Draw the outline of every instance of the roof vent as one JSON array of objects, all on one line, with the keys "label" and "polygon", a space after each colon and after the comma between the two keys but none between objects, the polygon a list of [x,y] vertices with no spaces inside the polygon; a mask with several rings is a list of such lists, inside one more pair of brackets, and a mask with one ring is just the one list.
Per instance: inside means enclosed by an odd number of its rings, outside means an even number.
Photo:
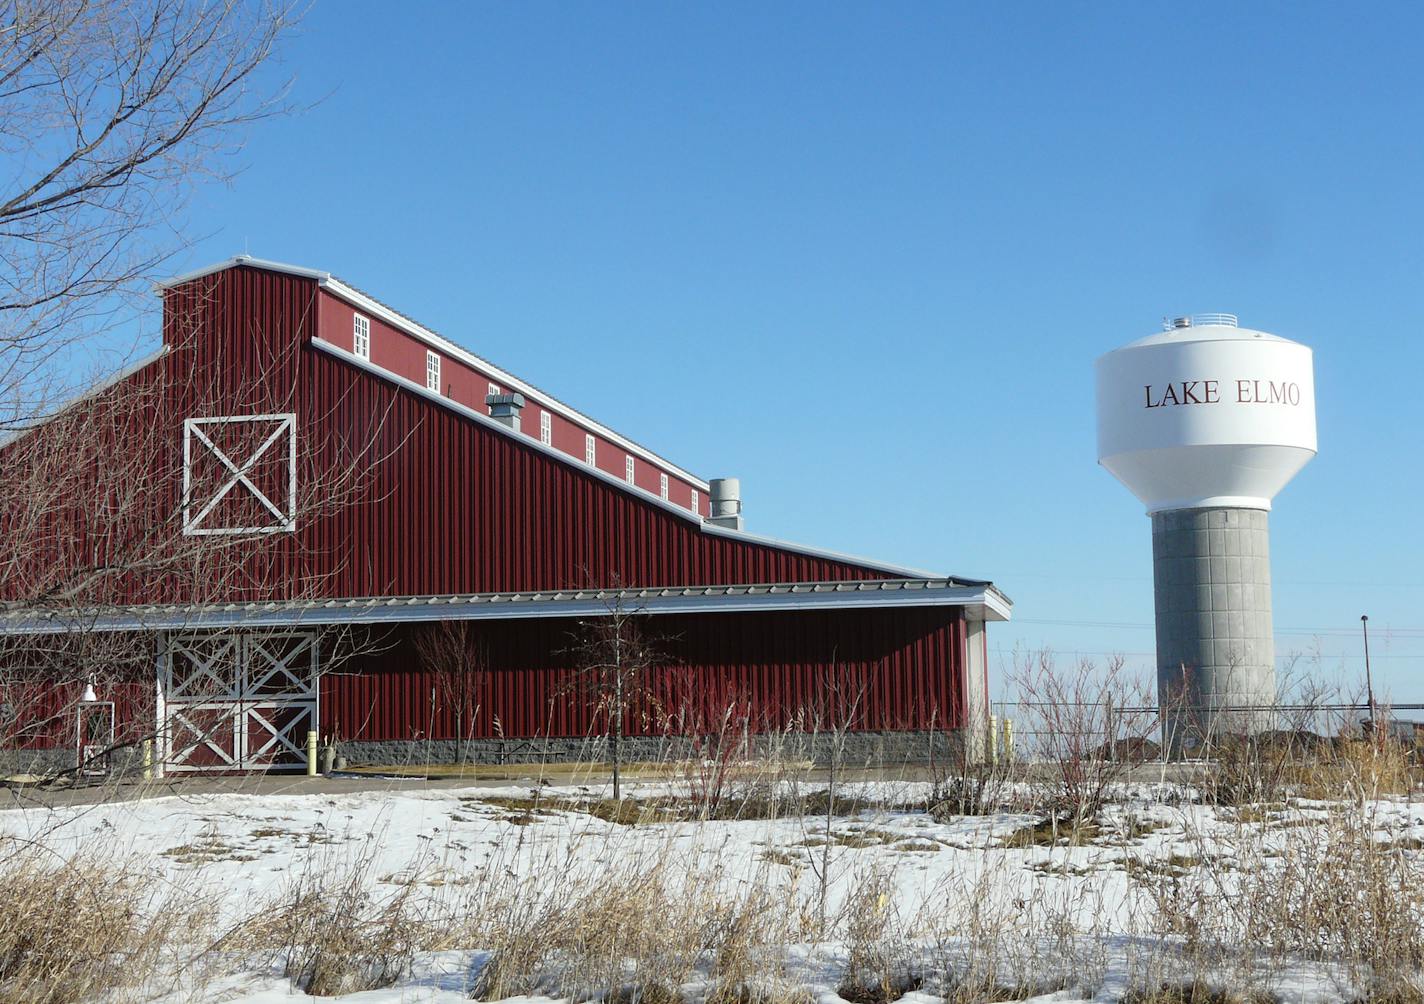
[{"label": "roof vent", "polygon": [[739,478],[719,478],[709,481],[710,499],[710,515],[706,521],[710,524],[736,530],[743,530],[742,504]]},{"label": "roof vent", "polygon": [[509,393],[489,394],[486,399],[490,415],[493,419],[507,426],[517,432],[521,430],[521,421],[520,414],[526,402],[522,393]]}]

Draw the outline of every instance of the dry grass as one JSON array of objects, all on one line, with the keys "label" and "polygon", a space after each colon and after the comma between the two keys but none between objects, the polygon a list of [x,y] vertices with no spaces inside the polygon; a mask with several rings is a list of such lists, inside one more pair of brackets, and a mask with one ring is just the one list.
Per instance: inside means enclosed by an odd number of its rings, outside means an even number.
[{"label": "dry grass", "polygon": [[1143,987],[1135,988],[1122,997],[1121,1004],[1274,1004],[1275,998],[1262,991],[1234,991],[1215,987],[1200,979],[1187,983],[1162,983],[1155,987]]},{"label": "dry grass", "polygon": [[[1424,961],[1424,861],[1417,836],[1378,825],[1376,797],[1414,791],[1417,770],[1410,752],[1392,743],[1336,740],[1317,744],[1223,743],[1221,760],[1206,767],[1205,795],[1216,805],[1120,803],[1117,768],[1096,763],[1101,743],[1070,745],[1074,772],[1003,766],[934,777],[930,799],[810,785],[793,765],[752,768],[729,758],[691,794],[612,800],[566,794],[461,798],[450,819],[463,842],[479,816],[500,838],[467,859],[419,860],[396,878],[375,872],[380,840],[329,848],[302,846],[310,864],[278,897],[260,904],[210,951],[184,940],[176,921],[158,922],[152,874],[12,855],[0,897],[0,1002],[78,1001],[156,978],[167,952],[178,970],[206,961],[266,966],[308,994],[337,995],[389,986],[410,974],[418,954],[451,948],[470,953],[469,991],[481,1001],[531,995],[605,1004],[806,1004],[831,986],[849,1004],[889,1004],[913,990],[959,1004],[1017,1001],[1061,990],[1126,1004],[1262,1004],[1272,998],[1271,972],[1303,964],[1329,964],[1343,1001],[1424,1004],[1416,988]],[[214,830],[161,853],[195,884],[237,856]],[[1009,834],[991,820],[971,839],[916,828],[1000,810],[1010,803],[1035,821]],[[931,862],[913,851],[953,854],[942,882],[922,890],[905,878]],[[1110,985],[1103,989],[1110,933],[1121,943],[1124,933],[1138,942]],[[720,821],[770,820],[749,852]],[[251,831],[255,839],[293,835],[271,827]],[[188,925],[180,900],[164,908]]]},{"label": "dry grass", "polygon": [[683,874],[665,847],[657,853],[636,853],[591,876],[569,878],[558,872],[532,873],[510,882],[495,877],[471,890],[458,911],[463,937],[489,951],[474,981],[473,996],[483,1001],[536,993],[581,1000],[601,998],[662,1004],[681,998],[681,988],[705,952],[710,951],[723,918],[710,876]]},{"label": "dry grass", "polygon": [[873,863],[856,874],[838,920],[845,937],[847,950],[846,971],[837,989],[838,994],[851,1004],[888,1004],[924,984],[916,952],[912,949],[896,896],[892,872],[882,864]]},{"label": "dry grass", "polygon": [[314,996],[332,996],[387,987],[409,972],[416,952],[441,947],[442,929],[416,905],[418,884],[414,877],[379,891],[374,878],[375,846],[370,842],[359,856],[349,861],[322,860],[294,879],[275,899],[265,903],[219,942],[219,947],[278,966],[295,988]]},{"label": "dry grass", "polygon": [[1256,738],[1226,737],[1215,743],[1202,787],[1207,799],[1217,805],[1246,806],[1280,802],[1287,797],[1303,797],[1322,800],[1351,799],[1373,799],[1389,795],[1407,794],[1418,789],[1424,777],[1416,751],[1389,737],[1374,740],[1348,736],[1329,740],[1313,738],[1309,742],[1289,733]]},{"label": "dry grass", "polygon": [[0,861],[0,999],[9,1004],[59,1004],[94,999],[114,999],[154,978],[163,953],[202,935],[211,915],[202,897],[190,894],[165,897],[154,873],[129,862],[84,853],[64,860],[34,849],[9,849]]}]

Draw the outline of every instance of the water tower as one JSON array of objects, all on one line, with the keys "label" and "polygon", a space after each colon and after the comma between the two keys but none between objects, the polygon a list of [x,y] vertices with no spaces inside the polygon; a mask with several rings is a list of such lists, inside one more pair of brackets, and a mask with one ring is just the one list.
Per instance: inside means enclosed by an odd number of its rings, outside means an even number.
[{"label": "water tower", "polygon": [[1317,452],[1311,349],[1271,334],[1239,327],[1234,315],[1214,314],[1171,319],[1162,330],[1100,357],[1097,362],[1098,461],[1142,500],[1152,521],[1158,686],[1166,745],[1187,750],[1212,734],[1251,732],[1274,727],[1270,707],[1276,699],[1267,518],[1274,497]]}]

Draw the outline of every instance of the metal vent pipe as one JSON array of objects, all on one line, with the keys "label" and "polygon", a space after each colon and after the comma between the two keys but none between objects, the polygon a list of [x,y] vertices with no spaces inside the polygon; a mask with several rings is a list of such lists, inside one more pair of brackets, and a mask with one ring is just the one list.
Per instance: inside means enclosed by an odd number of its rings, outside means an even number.
[{"label": "metal vent pipe", "polygon": [[738,478],[715,478],[709,482],[710,500],[710,515],[707,521],[711,524],[737,530],[743,529],[742,506],[740,483]]}]

